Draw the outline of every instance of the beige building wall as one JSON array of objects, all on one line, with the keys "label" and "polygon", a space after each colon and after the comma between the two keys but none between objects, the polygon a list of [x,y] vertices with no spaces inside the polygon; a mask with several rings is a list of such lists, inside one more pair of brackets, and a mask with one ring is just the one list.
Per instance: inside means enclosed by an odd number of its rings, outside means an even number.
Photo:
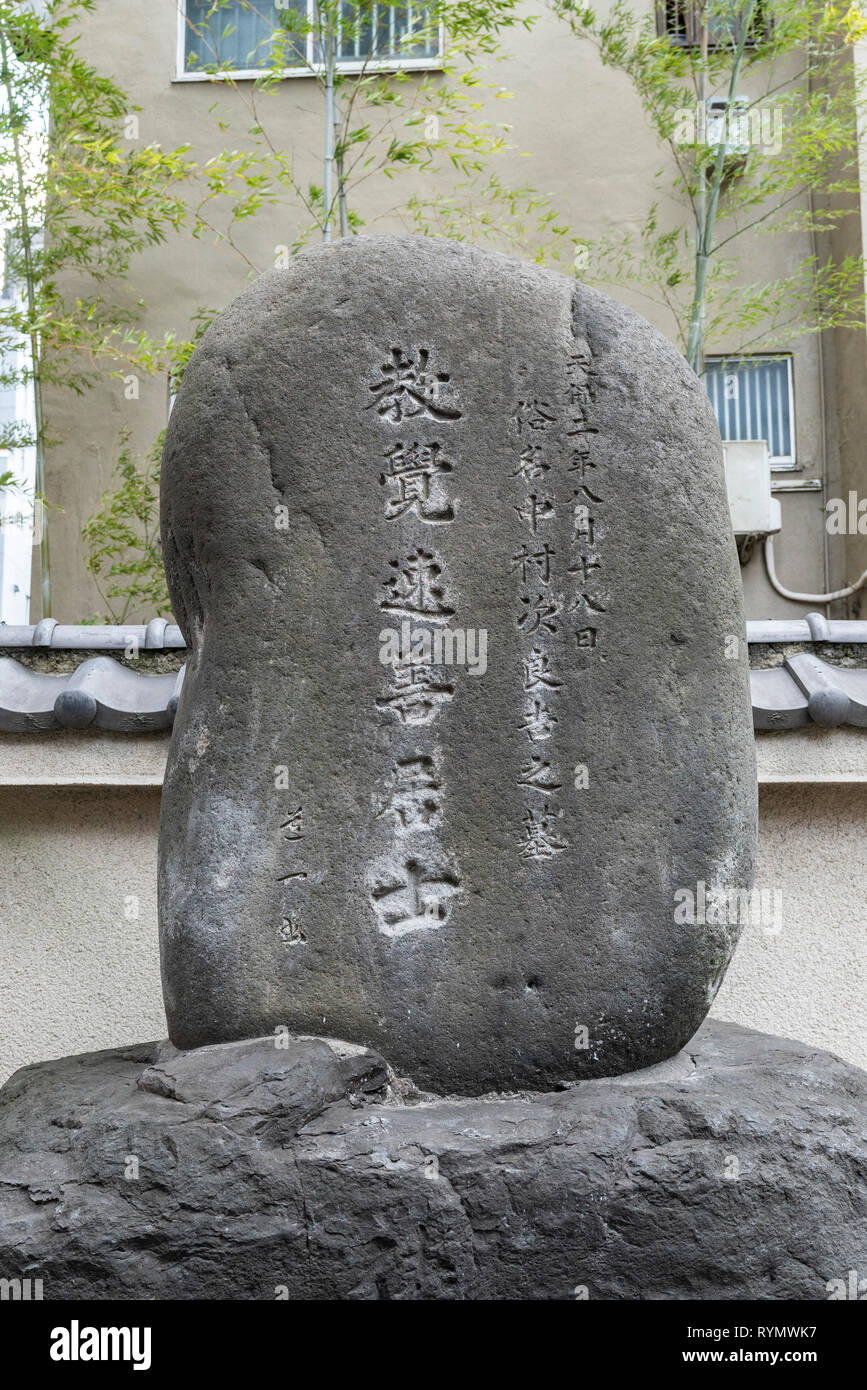
[{"label": "beige building wall", "polygon": [[[493,168],[507,185],[530,183],[547,195],[576,238],[594,239],[615,227],[637,230],[658,193],[654,176],[666,163],[627,79],[607,68],[544,7],[528,4],[527,12],[540,16],[530,34],[521,29],[503,37],[508,61],[491,65],[490,78],[514,94],[511,100],[491,102],[487,113],[493,121],[510,121],[512,151],[497,157]],[[249,146],[251,85],[175,81],[177,0],[99,0],[83,27],[82,49],[90,62],[119,81],[138,108],[138,141],[171,147],[187,141],[201,160],[224,148]],[[61,510],[51,513],[55,616],[72,623],[101,612],[98,596],[81,563],[79,533],[110,481],[123,428],[142,458],[167,420],[166,381],[142,379],[138,400],[125,399],[124,383],[106,370],[97,388],[82,401],[53,393],[48,403],[52,433],[64,441],[51,451],[48,472],[49,499]],[[297,211],[287,205],[266,209],[239,230],[238,245],[255,269],[228,248],[180,236],[136,259],[124,294],[147,301],[146,328],[157,337],[167,332],[185,335],[197,307],[221,308],[242,291],[251,274],[272,266],[277,249],[292,242],[299,225]],[[835,361],[841,362],[840,409],[845,442],[847,483],[867,493],[863,415],[865,335],[821,360],[818,340],[810,337],[793,344],[783,337],[774,347],[794,350],[798,448],[805,476],[837,477]],[[281,149],[291,151],[300,182],[321,180],[321,96],[312,78],[291,78],[257,98],[264,123]],[[789,588],[822,593],[826,585],[824,492],[783,496],[783,532],[777,543],[778,571]],[[430,195],[432,184],[412,171],[388,183],[371,179],[358,204],[370,232],[412,229],[394,209],[414,191]],[[745,247],[744,276],[758,283],[773,280],[809,255],[809,239],[800,234],[752,239]],[[774,595],[758,555],[744,571],[750,617],[799,616],[807,608]],[[638,294],[611,288],[673,337],[674,327],[668,312]],[[666,225],[682,224],[685,210],[670,198],[661,208]],[[846,234],[861,242],[861,224],[852,219]],[[709,343],[710,351],[733,351],[740,343]],[[215,223],[225,225],[225,208],[213,208]],[[652,0],[635,0],[636,6],[652,14]]]},{"label": "beige building wall", "polygon": [[[48,1058],[164,1037],[155,903],[159,790],[167,738],[92,734],[4,737],[0,743],[0,850],[5,870],[0,880],[0,1082],[20,1065]],[[814,729],[757,736],[761,785],[759,889],[781,896],[765,923],[746,927],[712,1014],[761,1030],[797,1038],[867,1067],[867,957],[864,940],[867,893],[867,774],[860,731]]]}]

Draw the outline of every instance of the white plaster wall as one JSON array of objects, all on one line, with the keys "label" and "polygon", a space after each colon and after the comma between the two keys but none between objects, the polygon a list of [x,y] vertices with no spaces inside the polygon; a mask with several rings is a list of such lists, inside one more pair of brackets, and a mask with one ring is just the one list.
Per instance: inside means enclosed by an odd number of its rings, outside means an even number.
[{"label": "white plaster wall", "polygon": [[867,820],[867,783],[844,785],[765,785],[760,788],[759,888],[782,892],[780,930],[777,936],[753,924],[745,928],[711,1015],[766,1031],[804,1040],[867,1068]]},{"label": "white plaster wall", "polygon": [[[0,1082],[20,1065],[41,1059],[151,1039],[166,1034],[160,991],[156,917],[156,846],[160,793],[156,786],[2,785],[4,775],[26,777],[21,743],[4,758],[5,742],[0,753]],[[867,782],[764,784],[760,799],[760,888],[782,890],[781,932],[775,937],[756,927],[747,927],[713,1010],[714,1015],[810,1042],[867,1067],[867,953],[864,948],[867,893]],[[112,775],[105,760],[122,765],[124,777],[158,777],[159,743],[123,739],[111,746],[96,738],[92,751],[103,754],[102,777]],[[78,740],[30,738],[29,774],[36,780],[71,753]],[[827,762],[835,744],[838,757],[829,760],[865,764],[863,733],[843,731],[821,745]],[[773,735],[773,758],[778,774],[786,735]],[[129,917],[130,899],[138,899],[138,917]],[[800,759],[802,776],[810,760]]]},{"label": "white plaster wall", "polygon": [[[27,1062],[166,1036],[160,986],[156,918],[156,844],[160,794],[158,788],[12,787],[0,788],[0,1080]],[[131,899],[138,898],[138,918],[124,915],[136,908]]]}]

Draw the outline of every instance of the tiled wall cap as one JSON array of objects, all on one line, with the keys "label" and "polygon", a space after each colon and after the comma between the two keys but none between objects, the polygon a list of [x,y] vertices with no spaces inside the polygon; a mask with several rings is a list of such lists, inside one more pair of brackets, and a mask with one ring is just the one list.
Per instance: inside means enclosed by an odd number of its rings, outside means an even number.
[{"label": "tiled wall cap", "polygon": [[0,731],[20,733],[92,727],[120,732],[152,732],[171,728],[183,680],[183,670],[167,675],[153,675],[135,671],[104,655],[83,661],[74,672],[57,675],[35,671],[10,658],[0,658]]},{"label": "tiled wall cap", "polygon": [[858,727],[867,727],[867,670],[833,666],[806,651],[787,658],[782,666],[768,669],[754,670],[750,672],[754,728],[767,730],[798,727],[811,722],[828,729],[846,724]]},{"label": "tiled wall cap", "polygon": [[35,626],[0,625],[0,648],[51,647],[55,649],[107,651],[124,650],[132,646],[144,650],[185,650],[185,643],[178,626],[159,617],[146,624],[118,625],[63,625],[52,619],[46,619]]},{"label": "tiled wall cap", "polygon": [[58,625],[58,621],[50,618],[41,620],[34,630],[33,639],[33,645],[50,647],[52,644],[54,632]]},{"label": "tiled wall cap", "polygon": [[829,620],[819,613],[810,613],[803,619],[775,619],[749,620],[746,625],[748,642],[752,644],[761,643],[766,644],[802,642],[826,642],[842,644],[867,643],[867,620]]},{"label": "tiled wall cap", "polygon": [[[81,663],[74,672],[58,675],[32,669],[10,658],[0,657],[0,732],[42,731],[93,727],[128,732],[146,732],[170,728],[177,710],[185,667],[175,674],[157,675],[133,670],[106,656],[95,656]],[[754,727],[763,730],[796,728],[812,722],[827,729],[847,724],[867,728],[867,670],[830,665],[807,650],[788,657],[781,666],[750,671]],[[136,642],[141,650],[185,649],[179,628],[163,619],[153,619],[146,625],[119,626],[61,625],[49,618],[33,627],[0,627],[0,648],[47,647],[95,651],[124,650]],[[827,619],[812,613],[804,620],[771,620],[747,624],[750,642],[867,642],[867,622]]]},{"label": "tiled wall cap", "polygon": [[828,621],[825,617],[818,613],[811,613],[806,616],[806,622],[810,632],[811,639],[815,642],[827,642],[831,640],[830,633],[830,626]]}]

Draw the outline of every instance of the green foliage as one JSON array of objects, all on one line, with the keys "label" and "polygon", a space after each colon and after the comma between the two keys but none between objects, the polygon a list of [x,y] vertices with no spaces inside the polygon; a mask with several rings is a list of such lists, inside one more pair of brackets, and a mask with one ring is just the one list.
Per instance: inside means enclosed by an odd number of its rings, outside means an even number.
[{"label": "green foliage", "polygon": [[[591,246],[588,276],[600,283],[627,284],[669,310],[684,350],[697,371],[702,371],[706,341],[725,342],[731,351],[762,347],[785,330],[789,338],[833,327],[861,327],[864,320],[862,263],[859,257],[834,258],[819,242],[859,206],[858,118],[865,105],[864,81],[850,62],[850,45],[867,32],[863,16],[854,6],[799,0],[765,0],[760,11],[755,0],[696,0],[703,41],[693,47],[680,46],[656,32],[655,20],[620,0],[605,15],[569,0],[551,0],[578,38],[593,45],[603,63],[627,75],[670,162],[659,178],[659,194],[638,233],[614,231]],[[743,236],[805,232],[811,245],[807,254],[771,287],[752,281],[741,249]],[[727,144],[703,119],[709,97],[724,100],[736,138]],[[691,209],[691,227],[672,226],[659,211],[670,204],[672,194]],[[738,111],[735,98],[748,89],[747,105]]]},{"label": "green foliage", "polygon": [[[213,0],[200,33],[213,39],[215,92],[233,91],[232,114],[215,101],[211,113],[226,136],[240,108],[245,118],[236,143],[199,163],[186,144],[168,152],[123,138],[134,110],[121,89],[84,62],[78,50],[75,23],[94,8],[94,0],[49,0],[40,19],[23,3],[0,0],[0,217],[15,231],[8,248],[8,272],[24,290],[16,302],[0,310],[0,352],[25,347],[28,363],[16,379],[32,381],[36,399],[35,439],[10,431],[6,447],[37,445],[37,494],[44,499],[44,386],[50,383],[84,393],[102,370],[167,372],[174,387],[212,312],[199,310],[189,342],[170,334],[156,342],[139,326],[144,303],[115,302],[114,285],[127,275],[134,256],[179,231],[229,248],[254,275],[274,264],[271,245],[261,257],[245,248],[238,231],[267,207],[279,209],[287,232],[279,256],[294,254],[312,238],[355,234],[365,226],[359,193],[369,183],[384,191],[408,173],[417,179],[394,203],[380,198],[381,216],[396,215],[413,228],[491,239],[541,259],[558,253],[567,233],[546,201],[529,186],[509,190],[490,165],[508,147],[508,125],[485,118],[487,104],[510,96],[486,74],[486,65],[499,59],[499,34],[534,22],[511,0],[434,0],[407,42],[407,53],[443,24],[447,57],[427,70],[384,69],[369,57],[350,75],[334,64],[334,36],[347,21],[347,5],[321,0],[312,25],[316,59],[308,64],[308,14],[285,10],[281,28],[269,33],[259,78],[240,82],[217,58],[219,33],[226,27],[225,0]],[[122,621],[138,607],[168,609],[156,530],[156,453],[140,471],[125,439],[118,464],[119,484],[83,529],[87,563],[111,619]],[[297,178],[295,158],[268,129],[286,94],[281,82],[287,64],[304,67],[319,87],[333,136],[322,181]],[[43,615],[51,613],[47,532],[43,539]],[[351,8],[361,25],[373,16],[372,0],[358,0]],[[378,0],[380,21],[396,4],[396,0]]]},{"label": "green foliage", "polygon": [[537,263],[564,261],[573,254],[573,238],[569,226],[561,220],[546,198],[529,185],[513,188],[505,186],[496,174],[491,173],[485,176],[457,183],[450,193],[435,193],[426,198],[414,193],[408,200],[406,208],[413,229],[425,235],[446,237],[457,240],[487,240],[501,249],[520,255],[529,252]]},{"label": "green foliage", "polygon": [[[0,425],[0,437],[2,441],[0,447],[5,451],[14,451],[32,446],[33,440],[32,428],[27,422],[11,420]],[[1,481],[0,486],[4,486]]]},{"label": "green foliage", "polygon": [[[35,448],[37,497],[50,506],[45,487],[45,452],[48,441],[43,392],[48,383],[82,393],[95,381],[103,361],[152,370],[160,349],[134,327],[142,304],[114,304],[109,297],[111,284],[124,276],[135,254],[161,241],[187,214],[173,187],[192,170],[185,147],[165,154],[158,146],[123,146],[121,123],[131,117],[129,102],[119,87],[80,58],[72,25],[93,7],[93,0],[46,0],[39,13],[23,0],[0,0],[0,223],[5,228],[4,281],[17,290],[0,308],[0,351],[5,385],[30,383],[35,406],[32,428],[19,420],[0,430],[0,449]],[[44,527],[40,543],[42,615],[52,611],[48,527]]]},{"label": "green foliage", "polygon": [[[186,210],[174,187],[194,169],[185,147],[166,153],[157,146],[142,147],[123,141],[123,123],[134,111],[123,91],[82,59],[71,27],[80,14],[93,9],[93,0],[49,0],[40,18],[25,4],[0,2],[0,219],[11,231],[6,244],[6,280],[22,285],[21,302],[0,307],[0,351],[10,351],[23,342],[34,347],[33,360],[20,372],[20,379],[35,379],[41,389],[48,382],[83,392],[94,380],[101,362],[109,360],[149,369],[155,346],[133,327],[143,305],[112,304],[109,285],[125,276],[134,257],[182,224]],[[20,439],[8,446],[0,431],[0,447],[20,447]]]},{"label": "green foliage", "polygon": [[[311,21],[303,3],[283,11],[282,28],[272,32],[250,63],[263,65],[255,81],[238,81],[226,63],[219,61],[220,37],[226,27],[225,0],[215,0],[197,31],[200,43],[214,55],[201,69],[228,84],[246,112],[252,148],[226,150],[205,163],[197,173],[199,194],[194,211],[193,235],[222,242],[243,258],[253,272],[261,269],[240,246],[237,229],[264,206],[277,206],[285,213],[287,254],[293,255],[314,238],[356,234],[366,226],[359,205],[359,192],[374,180],[384,195],[378,217],[397,216],[411,230],[485,238],[542,259],[559,257],[567,233],[544,197],[532,188],[508,189],[490,166],[508,148],[509,124],[485,119],[486,105],[512,95],[487,75],[486,66],[500,58],[499,35],[512,27],[531,28],[534,18],[520,13],[515,0],[437,0],[414,9],[415,28],[403,46],[408,60],[443,27],[445,56],[426,69],[384,68],[372,55],[359,59],[356,72],[343,71],[334,58],[336,35],[357,26],[365,33],[375,21],[386,26],[390,10],[406,11],[396,0],[321,1]],[[270,131],[272,109],[287,67],[312,77],[321,91],[326,126],[333,110],[333,139],[323,181],[304,182],[296,176],[296,160]],[[424,179],[424,196],[416,190],[392,200],[386,189],[405,173]],[[223,129],[229,129],[230,117],[217,103],[212,109]],[[309,57],[307,38],[312,37],[314,60]]]},{"label": "green foliage", "polygon": [[93,578],[106,610],[93,618],[88,621],[121,624],[141,610],[151,616],[170,616],[171,612],[159,541],[159,486],[163,431],[149,455],[143,468],[139,467],[129,445],[129,432],[123,432],[115,475],[119,480],[119,487],[103,495],[101,508],[82,528],[85,567]]},{"label": "green foliage", "polygon": [[[118,488],[103,495],[101,508],[82,526],[85,568],[92,575],[106,610],[82,621],[122,623],[133,617],[169,616],[171,611],[159,537],[159,485],[165,428],[159,435],[146,460],[144,468],[140,469],[129,447],[129,432],[121,434],[121,447],[115,473],[120,481]],[[218,311],[213,309],[200,309],[193,315],[191,336],[187,339],[166,339],[167,360],[165,364],[171,390],[177,391],[190,358]]]}]

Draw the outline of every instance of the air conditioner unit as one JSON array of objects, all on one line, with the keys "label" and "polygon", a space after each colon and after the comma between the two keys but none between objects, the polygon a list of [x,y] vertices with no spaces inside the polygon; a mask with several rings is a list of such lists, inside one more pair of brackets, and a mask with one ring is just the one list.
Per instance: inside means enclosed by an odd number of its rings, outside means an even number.
[{"label": "air conditioner unit", "polygon": [[747,562],[756,540],[781,531],[781,505],[772,495],[770,465],[767,441],[737,441],[725,441],[723,448],[726,482],[732,523],[742,564]]}]

